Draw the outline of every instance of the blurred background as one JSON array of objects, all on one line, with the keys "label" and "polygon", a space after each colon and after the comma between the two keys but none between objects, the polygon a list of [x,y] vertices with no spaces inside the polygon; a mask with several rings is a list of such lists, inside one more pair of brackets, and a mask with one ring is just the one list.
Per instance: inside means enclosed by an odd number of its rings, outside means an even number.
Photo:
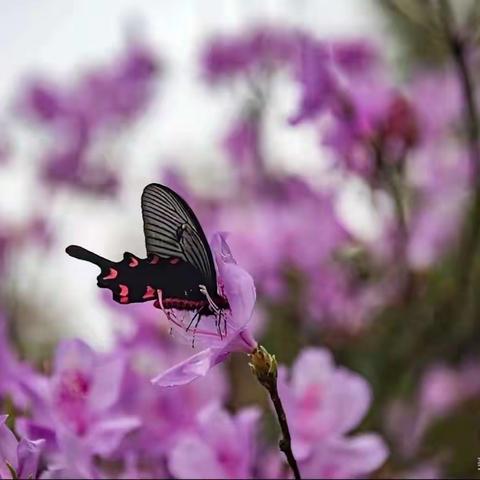
[{"label": "blurred background", "polygon": [[[2,69],[0,80],[0,308],[19,357],[45,369],[60,338],[82,337],[97,350],[109,352],[138,319],[159,314],[145,305],[118,308],[95,284],[96,269],[64,254],[68,244],[78,244],[115,261],[126,251],[145,256],[139,196],[147,183],[158,182],[172,187],[192,205],[209,238],[215,231],[228,231],[231,248],[239,264],[251,273],[257,286],[257,304],[252,324],[257,339],[288,366],[305,346],[329,347],[338,362],[363,375],[373,388],[373,404],[360,429],[380,431],[390,447],[390,459],[374,476],[381,478],[439,478],[477,475],[480,419],[480,303],[475,292],[480,283],[480,163],[477,85],[479,66],[478,2],[353,1],[321,2],[313,0],[167,2],[114,0],[77,2],[20,0],[2,3],[0,26]],[[265,399],[242,360],[235,357],[225,367],[232,383],[228,404],[233,409]]]}]

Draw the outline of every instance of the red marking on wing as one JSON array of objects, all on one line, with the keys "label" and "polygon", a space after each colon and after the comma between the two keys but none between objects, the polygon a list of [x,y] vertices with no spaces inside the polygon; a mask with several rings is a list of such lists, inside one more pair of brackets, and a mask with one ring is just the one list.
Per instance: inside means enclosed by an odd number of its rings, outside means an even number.
[{"label": "red marking on wing", "polygon": [[123,284],[119,284],[120,291],[119,295],[121,296],[119,297],[127,297],[129,291],[128,286],[127,286]]},{"label": "red marking on wing", "polygon": [[103,280],[107,280],[114,279],[117,277],[118,273],[119,272],[115,269],[111,267],[107,276],[103,277]]},{"label": "red marking on wing", "polygon": [[155,295],[156,291],[151,286],[147,286],[146,289],[146,291],[142,298],[144,299],[155,298]]},{"label": "red marking on wing", "polygon": [[173,264],[177,264],[180,260],[179,258],[173,257],[175,258],[171,258],[169,262],[169,263],[175,265]]},{"label": "red marking on wing", "polygon": [[131,259],[129,263],[129,267],[135,267],[139,265],[139,261],[135,257],[131,257]]},{"label": "red marking on wing", "polygon": [[121,296],[120,299],[120,303],[124,304],[127,303],[128,303],[129,299],[128,300],[128,296]]},{"label": "red marking on wing", "polygon": [[153,255],[149,262],[151,264],[155,264],[159,263],[160,259],[161,258],[156,255]]}]

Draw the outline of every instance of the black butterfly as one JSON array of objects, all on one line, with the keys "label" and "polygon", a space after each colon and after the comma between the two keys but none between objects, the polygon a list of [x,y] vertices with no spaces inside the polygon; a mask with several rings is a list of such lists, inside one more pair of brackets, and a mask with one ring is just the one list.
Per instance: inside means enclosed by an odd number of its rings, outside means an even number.
[{"label": "black butterfly", "polygon": [[145,187],[142,195],[141,204],[146,244],[147,258],[140,258],[128,252],[124,253],[123,261],[114,262],[76,245],[67,246],[66,251],[70,256],[93,263],[100,267],[101,271],[97,278],[97,283],[100,288],[107,288],[111,290],[115,301],[122,304],[143,302],[155,300],[154,306],[163,310],[171,318],[170,309],[191,311],[196,312],[186,330],[195,322],[195,329],[202,316],[215,315],[218,331],[221,336],[220,321],[223,311],[229,308],[228,300],[218,293],[215,267],[211,250],[199,222],[191,208],[177,193],[165,186],[152,183]]}]

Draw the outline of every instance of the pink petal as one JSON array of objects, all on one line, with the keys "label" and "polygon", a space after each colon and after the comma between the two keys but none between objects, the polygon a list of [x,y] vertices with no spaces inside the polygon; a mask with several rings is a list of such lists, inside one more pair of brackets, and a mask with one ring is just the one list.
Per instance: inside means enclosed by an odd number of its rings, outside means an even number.
[{"label": "pink petal", "polygon": [[184,361],[174,366],[156,377],[151,382],[160,386],[173,386],[187,384],[199,377],[205,376],[207,372],[221,360],[219,357],[219,350],[208,348],[190,357]]},{"label": "pink petal", "polygon": [[[236,428],[231,416],[217,404],[212,404],[203,409],[198,416],[199,422],[199,428],[203,439],[216,451],[229,450],[236,450],[240,440],[237,434]],[[215,427],[211,428],[213,424]]]},{"label": "pink petal", "polygon": [[237,265],[229,263],[220,268],[222,275],[222,279],[224,283],[224,290],[229,302],[232,316],[233,323],[238,330],[250,321],[256,299],[256,292],[253,280],[250,274]]},{"label": "pink petal", "polygon": [[206,443],[196,436],[184,436],[177,444],[170,455],[168,465],[171,472],[175,478],[186,479],[223,479],[227,477],[222,466],[217,459],[214,451]]},{"label": "pink petal", "polygon": [[243,454],[243,459],[246,464],[246,471],[249,471],[252,460],[255,454],[255,446],[256,432],[258,425],[259,418],[261,417],[261,410],[255,407],[242,409],[235,418],[235,422],[239,437],[241,437],[243,444],[242,448]]},{"label": "pink petal", "polygon": [[11,478],[10,473],[5,462],[8,462],[16,470],[18,469],[17,448],[18,442],[14,434],[5,424],[8,415],[1,415],[0,418],[0,478]]},{"label": "pink petal", "polygon": [[89,397],[89,403],[94,410],[103,410],[112,406],[119,399],[121,385],[125,367],[124,360],[120,358],[112,358],[96,367],[91,391]]},{"label": "pink petal", "polygon": [[331,353],[325,349],[315,348],[308,348],[303,350],[296,360],[292,369],[292,386],[297,393],[312,384],[320,384],[327,383],[335,368]]},{"label": "pink petal", "polygon": [[37,440],[33,441],[25,439],[21,439],[18,446],[18,457],[19,469],[17,473],[19,478],[36,478],[38,468],[39,458],[46,440]]},{"label": "pink petal", "polygon": [[224,292],[229,302],[232,315],[232,322],[235,328],[239,329],[246,325],[250,320],[255,302],[256,298],[256,293],[253,279],[249,273],[237,265],[226,242],[225,234],[217,233],[212,240],[212,245],[218,269],[220,280],[223,284]]},{"label": "pink petal", "polygon": [[57,346],[54,363],[54,371],[57,372],[73,369],[74,370],[89,371],[93,368],[95,361],[95,353],[84,341],[78,339],[64,340]]},{"label": "pink petal", "polygon": [[328,400],[329,420],[329,429],[331,433],[337,433],[341,434],[346,433],[358,425],[366,414],[370,405],[372,396],[370,386],[364,378],[357,374],[342,368],[338,369],[331,380],[331,389]]},{"label": "pink petal", "polygon": [[388,450],[382,439],[377,434],[361,434],[350,439],[344,438],[339,438],[323,444],[319,443],[312,454],[311,459],[301,466],[301,472],[304,478],[323,478],[327,479],[354,478],[367,475],[380,467],[384,462],[388,455]]},{"label": "pink petal", "polygon": [[86,442],[95,453],[106,456],[110,455],[118,446],[126,434],[141,426],[141,422],[139,418],[132,416],[127,416],[123,417],[110,418],[96,423],[89,434]]}]

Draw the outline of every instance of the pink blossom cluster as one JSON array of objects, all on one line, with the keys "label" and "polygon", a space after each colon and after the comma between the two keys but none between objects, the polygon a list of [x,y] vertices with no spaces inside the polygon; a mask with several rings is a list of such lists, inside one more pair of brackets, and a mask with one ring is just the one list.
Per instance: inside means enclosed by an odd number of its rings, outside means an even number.
[{"label": "pink blossom cluster", "polygon": [[[83,341],[76,339],[63,341],[57,347],[49,373],[36,371],[18,361],[7,342],[4,330],[2,335],[4,360],[0,385],[3,394],[10,395],[15,408],[29,413],[15,415],[15,430],[21,439],[19,443],[6,425],[3,416],[0,472],[3,479],[27,473],[35,478],[255,478],[259,471],[275,470],[277,479],[287,474],[279,451],[268,451],[261,438],[260,409],[254,405],[231,413],[223,405],[228,395],[229,385],[221,368],[210,370],[234,351],[251,353],[257,345],[248,329],[255,300],[255,289],[251,276],[236,263],[224,237],[216,234],[212,243],[221,283],[231,306],[226,337],[214,336],[207,322],[194,334],[203,349],[184,360],[182,350],[166,332],[168,318],[137,322],[132,333],[122,336],[114,350],[104,353],[96,352]],[[377,434],[346,435],[364,418],[371,401],[370,387],[362,377],[346,369],[336,367],[329,352],[323,349],[312,348],[302,353],[293,367],[290,381],[284,366],[279,373],[279,387],[293,433],[294,450],[305,477],[341,478],[366,474],[378,468],[387,458],[388,448]]]}]

